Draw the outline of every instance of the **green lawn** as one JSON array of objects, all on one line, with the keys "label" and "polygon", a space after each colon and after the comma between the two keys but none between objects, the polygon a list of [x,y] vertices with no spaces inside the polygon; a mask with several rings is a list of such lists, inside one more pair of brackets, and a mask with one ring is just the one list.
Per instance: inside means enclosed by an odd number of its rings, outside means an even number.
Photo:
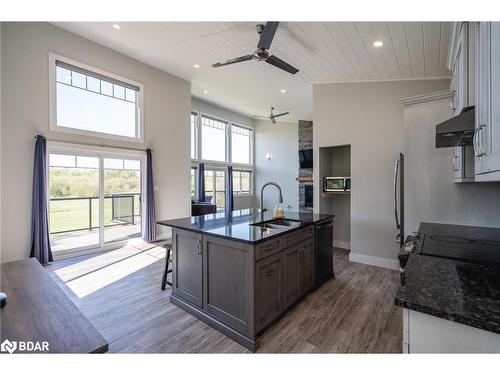
[{"label": "green lawn", "polygon": [[[89,229],[89,200],[85,199],[86,200],[75,200],[51,201],[50,204],[49,214],[50,218],[50,233],[64,231],[85,229]],[[104,199],[104,219],[105,225],[113,224],[112,221],[112,204],[111,199]],[[92,199],[92,227],[98,227],[99,223],[99,203],[98,199]],[[135,215],[139,215],[139,198],[137,195],[134,199],[134,207]]]}]

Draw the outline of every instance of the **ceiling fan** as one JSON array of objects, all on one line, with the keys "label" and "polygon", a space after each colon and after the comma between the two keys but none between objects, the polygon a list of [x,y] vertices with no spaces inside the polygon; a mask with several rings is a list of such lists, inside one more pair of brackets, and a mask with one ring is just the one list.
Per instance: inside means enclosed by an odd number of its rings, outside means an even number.
[{"label": "ceiling fan", "polygon": [[269,50],[278,26],[279,22],[267,22],[266,25],[260,24],[256,25],[256,29],[260,37],[256,50],[252,54],[246,55],[225,61],[226,62],[219,62],[211,65],[215,68],[227,65],[248,61],[250,60],[263,61],[292,74],[296,74],[299,70],[274,55],[270,55]]},{"label": "ceiling fan", "polygon": [[273,124],[275,124],[277,123],[275,119],[277,117],[283,116],[288,114],[291,112],[284,112],[277,114],[275,114],[273,113],[274,107],[271,107],[271,111],[269,116],[255,116],[253,117],[262,118],[266,118],[270,120]]}]

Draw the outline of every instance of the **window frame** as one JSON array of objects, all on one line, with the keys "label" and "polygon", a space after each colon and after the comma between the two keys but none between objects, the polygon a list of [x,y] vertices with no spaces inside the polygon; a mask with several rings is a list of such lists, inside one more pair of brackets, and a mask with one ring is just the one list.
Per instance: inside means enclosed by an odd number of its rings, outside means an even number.
[{"label": "window frame", "polygon": [[[78,61],[50,52],[49,53],[49,62],[48,66],[49,72],[49,131],[54,132],[59,132],[75,134],[101,138],[106,138],[144,144],[145,140],[144,135],[144,85],[141,83],[92,66],[87,65]],[[87,130],[77,129],[57,125],[57,106],[56,87],[57,83],[56,74],[56,61],[60,61],[67,64],[80,68],[117,81],[121,81],[125,83],[139,87],[139,91],[137,91],[136,103],[136,128],[138,126],[137,137],[131,137],[100,132]]]},{"label": "window frame", "polygon": [[[198,200],[198,173],[199,169],[198,165],[194,165],[192,164],[190,168],[190,173],[192,169],[194,172],[194,194],[190,196],[192,200]],[[190,176],[191,178],[191,175]]]},{"label": "window frame", "polygon": [[[236,172],[240,172],[248,173],[250,174],[249,179],[249,192],[235,191],[233,185],[233,194],[239,196],[239,197],[252,195],[253,187],[253,170],[248,169],[244,169],[238,168],[240,169],[233,169],[233,174]],[[241,174],[240,176],[240,187],[241,185]]]},{"label": "window frame", "polygon": [[[250,185],[250,192],[248,193],[233,192],[235,196],[241,197],[254,195],[254,180],[255,176],[254,153],[255,155],[254,142],[255,133],[253,127],[249,125],[245,125],[237,122],[228,120],[221,117],[200,111],[196,109],[191,109],[190,114],[197,114],[197,121],[195,127],[195,139],[196,149],[194,153],[196,157],[191,159],[191,168],[196,168],[195,180],[198,181],[198,166],[201,162],[205,164],[205,170],[213,170],[215,169],[227,171],[227,166],[232,166],[234,171],[250,172],[251,176],[249,183]],[[202,116],[206,116],[215,120],[227,123],[226,130],[226,154],[225,161],[220,161],[206,160],[201,158],[202,130]],[[250,130],[250,164],[236,163],[232,163],[232,144],[231,140],[232,136],[232,125],[242,128]],[[197,194],[193,199],[198,199]],[[190,130],[191,128],[191,121],[190,123]]]}]

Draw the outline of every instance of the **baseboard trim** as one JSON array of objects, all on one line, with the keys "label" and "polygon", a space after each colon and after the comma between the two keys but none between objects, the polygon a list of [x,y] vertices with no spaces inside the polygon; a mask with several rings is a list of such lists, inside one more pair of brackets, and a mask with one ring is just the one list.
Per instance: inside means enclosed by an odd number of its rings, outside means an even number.
[{"label": "baseboard trim", "polygon": [[334,247],[340,248],[342,249],[346,249],[350,250],[351,246],[350,242],[340,241],[334,240],[333,243]]},{"label": "baseboard trim", "polygon": [[349,261],[353,262],[371,265],[385,268],[390,269],[399,270],[399,264],[398,260],[394,259],[390,259],[372,256],[357,253],[353,253],[352,250],[349,255]]}]

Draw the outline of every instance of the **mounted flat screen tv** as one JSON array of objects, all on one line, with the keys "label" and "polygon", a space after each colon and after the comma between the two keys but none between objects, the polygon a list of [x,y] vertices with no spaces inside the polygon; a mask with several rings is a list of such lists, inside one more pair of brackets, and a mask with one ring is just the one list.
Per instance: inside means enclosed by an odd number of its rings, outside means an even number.
[{"label": "mounted flat screen tv", "polygon": [[299,158],[300,168],[304,169],[305,168],[313,168],[313,151],[312,149],[309,149],[305,150],[300,150],[299,153]]}]

